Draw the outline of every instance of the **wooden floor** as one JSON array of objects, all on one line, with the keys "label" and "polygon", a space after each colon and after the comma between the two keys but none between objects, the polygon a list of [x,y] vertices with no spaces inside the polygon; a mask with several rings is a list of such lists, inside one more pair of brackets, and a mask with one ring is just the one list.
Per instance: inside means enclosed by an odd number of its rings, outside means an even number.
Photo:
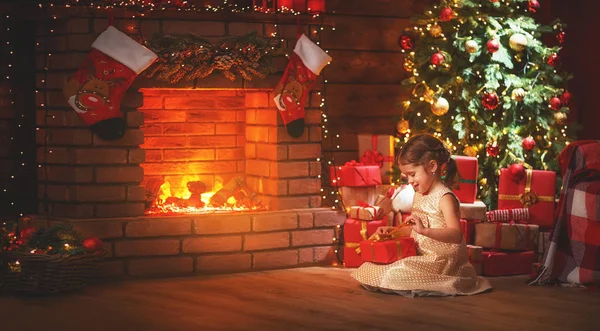
[{"label": "wooden floor", "polygon": [[494,288],[492,292],[469,297],[439,298],[404,298],[397,295],[366,292],[349,277],[349,270],[316,267],[218,276],[154,280],[143,280],[95,285],[75,294],[49,298],[0,297],[0,330],[83,330],[87,331],[100,330],[282,330],[455,330],[599,330],[600,292],[574,288],[526,286],[524,277],[490,278]]}]

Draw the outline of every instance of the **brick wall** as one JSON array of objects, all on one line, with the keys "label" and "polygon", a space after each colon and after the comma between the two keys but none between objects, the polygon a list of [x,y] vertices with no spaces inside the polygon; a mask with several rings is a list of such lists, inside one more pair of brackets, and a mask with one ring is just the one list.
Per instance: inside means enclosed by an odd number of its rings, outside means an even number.
[{"label": "brick wall", "polygon": [[[222,215],[203,215],[168,217],[115,218],[108,220],[89,219],[79,220],[54,220],[50,223],[71,223],[85,236],[95,236],[101,239],[107,252],[106,258],[101,267],[102,276],[110,278],[160,276],[175,276],[196,274],[225,273],[282,268],[312,265],[327,265],[337,261],[336,254],[335,227],[344,224],[345,214],[323,208],[312,208],[300,210]],[[47,220],[43,218],[31,220],[31,226],[45,226]]]}]

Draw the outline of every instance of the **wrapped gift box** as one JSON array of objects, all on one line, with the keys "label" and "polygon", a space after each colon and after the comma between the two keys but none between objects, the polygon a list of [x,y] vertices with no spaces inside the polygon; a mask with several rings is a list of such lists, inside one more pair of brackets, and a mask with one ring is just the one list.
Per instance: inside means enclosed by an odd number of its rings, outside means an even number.
[{"label": "wrapped gift box", "polygon": [[375,233],[378,227],[387,225],[387,220],[374,220],[369,222],[350,218],[347,218],[344,224],[344,265],[347,267],[358,267],[363,263],[362,259],[356,250],[359,246],[359,242],[366,240]]},{"label": "wrapped gift box", "polygon": [[368,221],[374,220],[382,218],[384,214],[384,210],[378,206],[351,206],[347,216],[350,218]]},{"label": "wrapped gift box", "polygon": [[389,196],[390,189],[394,189],[392,185],[381,185],[377,186],[353,187],[339,187],[338,191],[345,207],[359,205],[363,203],[370,205],[375,205],[377,200],[380,195]]},{"label": "wrapped gift box", "polygon": [[537,249],[537,244],[539,229],[538,225],[526,224],[492,223],[479,223],[475,225],[475,238],[474,245],[481,246],[485,248],[519,251],[528,251]]},{"label": "wrapped gift box", "polygon": [[343,166],[331,166],[330,170],[331,186],[338,186],[360,187],[369,186],[376,186],[382,183],[381,175],[379,167],[371,165],[362,165],[359,163],[354,163],[348,162]]},{"label": "wrapped gift box", "polygon": [[486,217],[487,221],[494,222],[498,222],[521,221],[527,221],[530,219],[529,208],[516,208],[514,209],[506,209],[496,210],[490,211],[486,213]]},{"label": "wrapped gift box", "polygon": [[360,242],[361,257],[364,262],[370,262],[388,264],[410,256],[416,256],[416,245],[414,239],[411,237],[400,237],[390,240],[381,241],[369,240]]},{"label": "wrapped gift box", "polygon": [[555,203],[556,177],[556,173],[552,171],[530,170],[526,170],[526,176],[518,182],[513,180],[510,175],[508,169],[503,168],[500,175],[498,193],[498,209],[529,208],[530,222],[538,225],[544,228],[550,228],[553,226]]},{"label": "wrapped gift box", "polygon": [[478,200],[472,203],[460,203],[460,218],[467,220],[479,220],[481,221],[486,220],[486,216],[487,208],[485,204],[482,201]]},{"label": "wrapped gift box", "polygon": [[476,157],[460,156],[451,156],[456,161],[459,174],[459,179],[458,188],[453,189],[454,194],[458,197],[460,202],[465,203],[471,203],[475,202],[477,194],[478,159]]},{"label": "wrapped gift box", "polygon": [[500,276],[523,275],[529,275],[532,270],[532,266],[535,261],[535,255],[534,251],[514,252],[483,251],[483,276]]},{"label": "wrapped gift box", "polygon": [[395,144],[394,140],[394,136],[388,135],[360,134],[358,136],[358,152],[359,162],[375,165],[379,168],[382,181],[384,184],[388,184],[392,182],[392,177],[391,173],[394,161],[394,148]]},{"label": "wrapped gift box", "polygon": [[483,249],[481,246],[467,245],[469,262],[472,264],[475,269],[476,273],[480,276],[483,275]]},{"label": "wrapped gift box", "polygon": [[480,221],[470,220],[460,219],[461,228],[463,233],[463,237],[465,241],[465,244],[469,245],[473,243],[474,239],[475,224],[476,224]]}]

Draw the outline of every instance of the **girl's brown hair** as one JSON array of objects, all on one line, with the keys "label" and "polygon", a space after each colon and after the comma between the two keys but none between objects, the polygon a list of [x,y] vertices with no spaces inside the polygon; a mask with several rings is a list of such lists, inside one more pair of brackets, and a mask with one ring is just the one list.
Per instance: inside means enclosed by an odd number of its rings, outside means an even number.
[{"label": "girl's brown hair", "polygon": [[458,184],[459,178],[459,174],[455,160],[451,157],[451,153],[441,141],[435,137],[429,134],[419,134],[412,137],[401,149],[398,155],[398,163],[404,165],[408,164],[425,165],[432,160],[436,161],[441,172],[445,167],[445,172],[443,181],[445,185],[451,188],[455,188]]}]

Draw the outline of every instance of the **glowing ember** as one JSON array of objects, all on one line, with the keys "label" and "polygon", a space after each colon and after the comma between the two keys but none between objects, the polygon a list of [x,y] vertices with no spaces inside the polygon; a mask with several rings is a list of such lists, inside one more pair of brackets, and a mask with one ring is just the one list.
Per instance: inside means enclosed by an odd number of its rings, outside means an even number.
[{"label": "glowing ember", "polygon": [[203,214],[208,213],[222,213],[252,211],[261,211],[267,209],[261,204],[257,194],[250,189],[243,178],[237,178],[233,179],[225,185],[221,182],[216,182],[213,186],[212,191],[206,191],[207,187],[203,182],[199,181],[199,176],[184,176],[179,183],[171,183],[168,179],[159,186],[155,183],[148,183],[146,188],[147,196],[151,205],[146,211],[147,215]]}]

